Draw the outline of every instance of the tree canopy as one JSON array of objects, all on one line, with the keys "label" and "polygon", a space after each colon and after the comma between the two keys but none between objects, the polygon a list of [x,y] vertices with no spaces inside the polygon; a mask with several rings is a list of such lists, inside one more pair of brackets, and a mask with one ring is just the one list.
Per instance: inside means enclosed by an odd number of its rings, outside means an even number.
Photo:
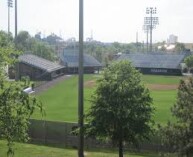
[{"label": "tree canopy", "polygon": [[10,47],[12,45],[13,47],[13,36],[12,38],[11,34],[7,34],[6,32],[2,31],[0,31],[0,47]]},{"label": "tree canopy", "polygon": [[180,53],[186,51],[185,45],[182,43],[176,43],[174,51],[178,53]]},{"label": "tree canopy", "polygon": [[40,102],[34,97],[23,92],[23,88],[27,85],[22,82],[9,81],[8,78],[6,71],[7,66],[10,65],[9,66],[13,65],[17,61],[15,56],[19,54],[15,49],[5,42],[4,47],[0,47],[0,139],[3,139],[7,140],[8,149],[7,156],[12,156],[14,155],[13,144],[14,146],[14,141],[27,141],[28,139],[28,134],[27,134],[30,116],[31,116],[36,108],[40,109],[41,112],[42,110],[42,106]]},{"label": "tree canopy", "polygon": [[103,73],[102,78],[98,79],[97,83],[97,87],[95,92],[92,96],[91,101],[92,105],[86,117],[88,124],[86,128],[87,135],[97,137],[100,139],[111,139],[119,148],[119,156],[122,157],[123,155],[123,141],[133,144],[137,145],[139,141],[149,137],[148,136],[152,130],[151,123],[152,125],[152,114],[154,110],[152,106],[152,100],[150,96],[149,90],[143,86],[141,82],[141,78],[140,73],[131,66],[131,63],[124,61],[115,63],[106,68]]},{"label": "tree canopy", "polygon": [[188,68],[189,69],[193,68],[193,55],[189,56],[185,58],[185,62]]},{"label": "tree canopy", "polygon": [[181,80],[178,90],[177,100],[173,107],[172,107],[171,111],[173,115],[176,119],[176,123],[167,122],[169,124],[165,127],[161,127],[161,130],[163,142],[171,151],[177,152],[181,156],[185,155],[187,157],[191,157],[193,154],[193,113],[193,85],[193,78],[191,77],[187,80]]},{"label": "tree canopy", "polygon": [[56,55],[53,48],[47,43],[42,41],[41,40],[34,37],[31,37],[29,33],[26,31],[20,31],[15,39],[15,43],[17,50],[24,52],[24,53],[29,52],[36,55],[46,59],[51,60],[51,61],[56,60]]}]

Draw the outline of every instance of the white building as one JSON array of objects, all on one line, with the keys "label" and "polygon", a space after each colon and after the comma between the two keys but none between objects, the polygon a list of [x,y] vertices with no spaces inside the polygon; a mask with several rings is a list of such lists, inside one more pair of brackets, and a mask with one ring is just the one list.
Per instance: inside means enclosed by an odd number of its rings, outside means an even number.
[{"label": "white building", "polygon": [[178,42],[178,36],[176,36],[172,34],[168,36],[170,37],[167,39],[167,44],[176,44],[174,43]]}]

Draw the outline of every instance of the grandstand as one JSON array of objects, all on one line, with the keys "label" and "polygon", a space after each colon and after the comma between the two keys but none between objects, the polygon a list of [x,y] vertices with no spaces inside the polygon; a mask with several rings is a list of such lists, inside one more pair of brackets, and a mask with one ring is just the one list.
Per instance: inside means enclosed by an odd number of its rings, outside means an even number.
[{"label": "grandstand", "polygon": [[65,70],[65,67],[56,63],[50,61],[34,55],[30,54],[26,54],[19,56],[19,75],[20,79],[22,76],[29,76],[31,80],[51,80],[54,78],[64,74]]},{"label": "grandstand", "polygon": [[184,54],[123,54],[117,59],[118,61],[123,60],[129,60],[136,69],[145,74],[153,74],[170,75],[182,75],[181,68],[181,64],[183,61],[186,55]]},{"label": "grandstand", "polygon": [[[67,72],[70,73],[78,73],[79,59],[79,54],[77,50],[71,49],[65,49],[63,53],[60,57],[62,62],[63,62],[63,63],[67,68]],[[94,73],[95,71],[99,71],[99,70],[102,66],[100,62],[98,61],[93,57],[87,54],[84,54],[83,59],[84,74],[85,73]]]}]

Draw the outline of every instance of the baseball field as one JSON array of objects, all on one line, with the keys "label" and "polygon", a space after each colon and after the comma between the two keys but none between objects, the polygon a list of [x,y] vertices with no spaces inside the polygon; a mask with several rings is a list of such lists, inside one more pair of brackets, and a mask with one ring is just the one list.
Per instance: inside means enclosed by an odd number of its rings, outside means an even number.
[{"label": "baseball field", "polygon": [[[46,90],[38,94],[39,100],[43,103],[46,114],[43,119],[53,121],[77,122],[78,108],[78,76],[74,75],[66,79],[61,81],[52,86]],[[155,112],[154,119],[156,123],[165,124],[168,120],[175,121],[171,114],[170,109],[175,102],[177,94],[177,90],[179,82],[183,77],[177,76],[167,76],[147,75],[143,75],[142,78],[143,82],[147,88],[149,88],[151,96],[153,99],[153,104],[155,107]],[[96,86],[96,80],[102,76],[96,74],[92,75],[84,75],[84,109],[86,114],[90,106],[90,98],[94,91]],[[37,111],[33,116],[34,119],[42,119],[42,118]]]}]

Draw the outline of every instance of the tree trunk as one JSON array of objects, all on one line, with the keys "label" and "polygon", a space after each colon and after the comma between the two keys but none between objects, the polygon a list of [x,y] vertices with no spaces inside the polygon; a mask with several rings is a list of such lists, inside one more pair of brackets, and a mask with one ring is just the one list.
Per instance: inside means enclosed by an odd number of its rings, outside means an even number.
[{"label": "tree trunk", "polygon": [[119,157],[123,157],[123,142],[121,138],[119,141]]}]

